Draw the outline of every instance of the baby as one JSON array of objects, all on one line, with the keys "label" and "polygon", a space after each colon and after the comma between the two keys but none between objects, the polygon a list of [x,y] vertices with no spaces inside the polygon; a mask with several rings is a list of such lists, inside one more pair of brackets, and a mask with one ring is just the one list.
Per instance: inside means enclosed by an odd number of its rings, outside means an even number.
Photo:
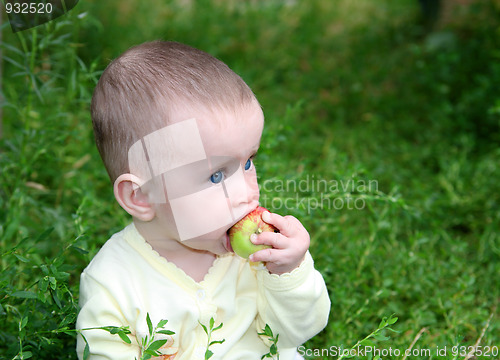
[{"label": "baby", "polygon": [[140,45],[128,50],[107,67],[97,85],[92,100],[92,116],[97,146],[114,186],[114,194],[120,206],[132,216],[133,222],[110,238],[81,275],[80,306],[77,329],[111,326],[128,326],[131,332],[129,344],[116,335],[100,329],[81,331],[86,340],[78,338],[77,351],[81,360],[87,341],[92,359],[133,360],[142,356],[144,349],[142,341],[149,335],[148,319],[154,326],[162,320],[168,320],[166,328],[175,334],[157,334],[156,339],[167,340],[160,350],[159,359],[204,359],[208,342],[206,328],[222,326],[210,335],[212,359],[257,360],[270,351],[270,338],[260,334],[267,325],[279,337],[277,343],[280,359],[290,360],[299,358],[296,348],[326,327],[331,304],[323,278],[315,269],[309,251],[309,234],[296,218],[265,212],[262,219],[277,228],[279,233],[265,232],[253,237],[251,242],[273,246],[252,254],[249,261],[238,257],[232,251],[227,232],[230,227],[258,206],[259,194],[254,158],[259,148],[264,121],[262,110],[256,98],[244,81],[223,63],[206,53],[179,43],[157,41]]}]

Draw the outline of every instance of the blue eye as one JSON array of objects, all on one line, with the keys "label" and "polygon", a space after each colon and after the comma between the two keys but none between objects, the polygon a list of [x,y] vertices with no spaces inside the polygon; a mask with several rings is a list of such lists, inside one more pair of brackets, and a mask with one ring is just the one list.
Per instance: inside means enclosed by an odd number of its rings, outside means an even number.
[{"label": "blue eye", "polygon": [[246,163],[245,164],[244,168],[245,170],[249,170],[251,166],[252,162],[251,159],[248,159]]},{"label": "blue eye", "polygon": [[210,180],[212,183],[217,184],[221,182],[223,180],[224,176],[222,172],[222,171],[218,170],[220,171],[218,171],[211,175]]}]

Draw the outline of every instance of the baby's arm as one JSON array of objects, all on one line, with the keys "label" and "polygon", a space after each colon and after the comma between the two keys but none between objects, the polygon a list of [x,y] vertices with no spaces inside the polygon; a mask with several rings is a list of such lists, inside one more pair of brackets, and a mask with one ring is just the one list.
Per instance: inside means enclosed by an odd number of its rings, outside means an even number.
[{"label": "baby's arm", "polygon": [[119,327],[126,324],[126,320],[118,305],[117,301],[112,294],[88,274],[83,273],[81,277],[80,292],[80,302],[81,310],[78,316],[76,328],[80,330],[82,335],[78,335],[77,342],[77,351],[79,360],[83,359],[83,354],[86,343],[82,336],[83,334],[89,345],[90,353],[89,360],[130,360],[139,357],[140,350],[133,334],[128,335],[131,341],[130,345],[125,343],[118,335],[109,333],[108,331],[99,329],[91,330],[84,330],[90,328],[109,326],[115,326]]},{"label": "baby's arm", "polygon": [[280,334],[279,338],[278,347],[297,347],[318,333],[326,326],[330,309],[330,301],[325,283],[321,274],[314,267],[313,259],[308,251],[309,243],[309,235],[307,231],[297,219],[291,216],[283,217],[277,214],[263,213],[263,220],[273,225],[280,230],[280,234],[269,232],[258,235],[254,243],[272,245],[274,249],[267,249],[259,251],[253,254],[250,260],[255,261],[265,261],[267,270],[261,270],[257,273],[259,286],[258,306],[259,312],[258,328],[262,330],[267,323],[275,334]]},{"label": "baby's arm", "polygon": [[286,348],[297,347],[318,333],[327,325],[330,308],[330,299],[322,275],[315,269],[311,255],[307,252],[303,261],[300,266],[291,272],[280,275],[271,274],[265,269],[258,271],[257,276],[259,287],[257,303],[259,313],[257,325],[257,330],[263,329],[266,324],[270,326],[274,334],[279,334],[278,348]]}]

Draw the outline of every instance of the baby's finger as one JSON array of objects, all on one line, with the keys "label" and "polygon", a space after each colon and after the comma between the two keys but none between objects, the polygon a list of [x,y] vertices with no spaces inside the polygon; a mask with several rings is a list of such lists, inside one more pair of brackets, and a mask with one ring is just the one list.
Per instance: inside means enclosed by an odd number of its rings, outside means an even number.
[{"label": "baby's finger", "polygon": [[269,245],[276,249],[282,249],[286,247],[287,239],[286,237],[279,233],[271,232],[264,232],[258,235],[252,235],[250,239],[253,244],[258,245]]},{"label": "baby's finger", "polygon": [[262,214],[262,218],[265,222],[270,224],[276,227],[283,235],[288,236],[292,233],[292,219],[296,219],[292,216],[286,216],[284,217],[279,214],[271,213],[267,211]]},{"label": "baby's finger", "polygon": [[269,262],[273,262],[280,257],[279,256],[279,255],[275,253],[283,250],[279,250],[270,248],[266,249],[260,250],[250,255],[249,260],[253,262],[260,262],[260,261],[265,263]]}]

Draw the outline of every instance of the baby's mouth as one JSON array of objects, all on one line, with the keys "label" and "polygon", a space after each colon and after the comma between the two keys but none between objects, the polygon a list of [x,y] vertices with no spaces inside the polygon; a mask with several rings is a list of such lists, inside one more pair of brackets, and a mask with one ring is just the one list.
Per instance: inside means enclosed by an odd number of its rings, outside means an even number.
[{"label": "baby's mouth", "polygon": [[225,234],[225,246],[229,253],[230,252],[234,252],[232,247],[231,244],[228,232],[230,231],[228,230]]}]

